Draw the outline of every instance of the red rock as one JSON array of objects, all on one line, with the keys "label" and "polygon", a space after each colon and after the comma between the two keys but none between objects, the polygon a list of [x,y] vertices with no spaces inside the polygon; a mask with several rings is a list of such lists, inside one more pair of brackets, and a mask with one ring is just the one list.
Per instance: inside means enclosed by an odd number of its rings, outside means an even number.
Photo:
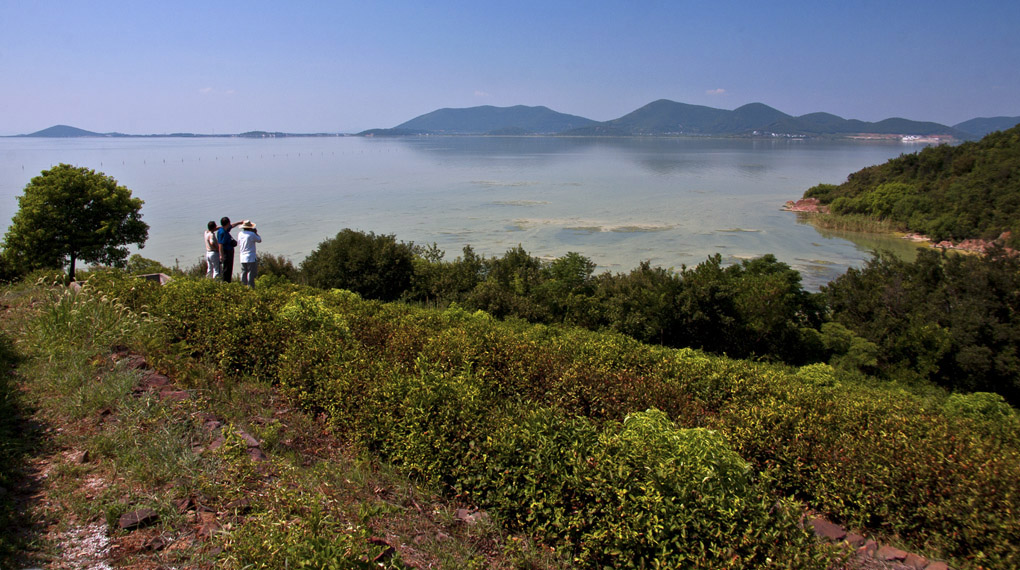
[{"label": "red rock", "polygon": [[854,533],[848,533],[844,540],[852,546],[856,548],[864,545],[866,539],[862,535]]},{"label": "red rock", "polygon": [[142,508],[122,515],[118,521],[118,527],[123,530],[133,530],[154,524],[158,519],[158,515],[154,510],[147,508]]},{"label": "red rock", "polygon": [[68,456],[68,460],[72,463],[79,464],[85,464],[90,460],[90,456],[87,450],[79,452],[73,452]]},{"label": "red rock", "polygon": [[166,389],[160,392],[160,399],[170,401],[182,401],[189,400],[191,396],[188,392],[181,390]]},{"label": "red rock", "polygon": [[784,210],[798,212],[818,212],[825,213],[829,211],[828,207],[821,204],[819,199],[815,198],[805,198],[795,201],[787,201],[784,207]]},{"label": "red rock", "polygon": [[925,570],[949,570],[949,566],[945,563],[940,561],[936,561],[931,563],[925,567]]},{"label": "red rock", "polygon": [[875,552],[878,547],[878,543],[873,540],[869,539],[864,544],[864,545],[857,549],[857,554],[860,556],[872,556]]},{"label": "red rock", "polygon": [[151,538],[144,543],[143,542],[142,549],[144,550],[155,551],[161,551],[169,544],[169,540],[161,536],[158,535]]},{"label": "red rock", "polygon": [[886,561],[903,561],[907,557],[908,553],[896,548],[886,545],[879,548],[875,555],[875,558]]},{"label": "red rock", "polygon": [[903,562],[906,565],[917,570],[923,570],[928,564],[928,560],[925,558],[915,554],[911,553],[906,556]]},{"label": "red rock", "polygon": [[839,526],[823,519],[819,517],[811,519],[810,523],[816,535],[823,537],[835,542],[843,539],[847,534],[845,530]]},{"label": "red rock", "polygon": [[152,373],[143,378],[140,384],[144,387],[152,389],[165,387],[171,384],[170,378],[165,375],[156,373]]},{"label": "red rock", "polygon": [[455,511],[455,518],[467,524],[472,525],[487,521],[489,517],[488,513],[484,511],[477,511],[473,512],[467,509],[462,508]]}]

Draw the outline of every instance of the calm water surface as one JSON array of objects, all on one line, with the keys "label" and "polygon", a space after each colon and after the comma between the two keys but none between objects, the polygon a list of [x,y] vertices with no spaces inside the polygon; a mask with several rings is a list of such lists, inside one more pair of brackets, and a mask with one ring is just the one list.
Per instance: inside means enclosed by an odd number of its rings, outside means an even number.
[{"label": "calm water surface", "polygon": [[273,139],[205,138],[0,139],[0,217],[5,228],[16,211],[18,197],[32,177],[61,162],[92,168],[112,176],[144,201],[143,214],[151,233],[142,254],[168,265],[192,266],[203,258],[202,233],[207,222],[224,216],[255,221],[264,240],[262,250],[300,262],[319,243],[347,227],[421,243],[437,243],[453,260],[467,244],[483,255],[499,255],[519,244],[534,255],[553,258],[574,250],[594,260],[601,270],[626,272],[643,260],[665,267],[691,266],[718,252],[729,263],[771,252],[803,273],[806,286],[817,287],[867,259],[874,248],[894,249],[906,255],[914,246],[894,238],[821,233],[780,207],[816,183],[841,183],[850,173],[918,148],[901,144],[710,139],[602,139],[531,137],[434,137],[399,139],[325,137]]}]

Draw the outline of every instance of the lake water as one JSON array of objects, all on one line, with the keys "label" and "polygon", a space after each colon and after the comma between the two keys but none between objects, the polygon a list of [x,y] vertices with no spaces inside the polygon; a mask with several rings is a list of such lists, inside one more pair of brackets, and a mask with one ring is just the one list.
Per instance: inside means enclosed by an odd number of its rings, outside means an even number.
[{"label": "lake water", "polygon": [[26,184],[40,172],[62,162],[95,169],[112,176],[144,201],[143,218],[150,226],[149,241],[139,253],[168,265],[192,266],[203,258],[202,235],[206,222],[225,216],[256,221],[263,239],[262,250],[300,262],[317,244],[346,228],[396,235],[399,240],[438,245],[453,260],[467,244],[481,254],[494,257],[519,244],[532,254],[550,259],[574,251],[593,259],[601,271],[627,272],[644,259],[663,267],[692,266],[719,252],[728,263],[770,253],[802,272],[805,284],[814,289],[868,258],[874,248],[892,249],[907,256],[914,246],[896,238],[820,232],[780,207],[817,183],[840,183],[853,171],[920,148],[899,143],[875,143],[683,138],[424,137],[398,138],[321,137],[266,139],[216,138],[164,138],[0,139],[0,219],[6,229]]}]

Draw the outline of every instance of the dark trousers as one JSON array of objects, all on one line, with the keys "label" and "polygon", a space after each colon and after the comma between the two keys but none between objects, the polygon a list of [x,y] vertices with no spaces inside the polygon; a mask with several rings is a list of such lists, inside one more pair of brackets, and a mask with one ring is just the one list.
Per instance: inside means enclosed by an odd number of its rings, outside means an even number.
[{"label": "dark trousers", "polygon": [[232,250],[228,252],[224,252],[221,256],[221,277],[224,282],[231,283],[234,261],[234,255]]}]

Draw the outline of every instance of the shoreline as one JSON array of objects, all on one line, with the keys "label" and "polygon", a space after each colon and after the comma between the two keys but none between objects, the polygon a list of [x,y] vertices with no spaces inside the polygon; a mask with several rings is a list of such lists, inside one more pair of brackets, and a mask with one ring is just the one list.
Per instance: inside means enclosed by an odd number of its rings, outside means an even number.
[{"label": "shoreline", "polygon": [[[860,232],[862,233],[879,233],[894,236],[920,244],[925,244],[929,247],[964,253],[985,253],[997,245],[1002,246],[1004,250],[1012,255],[1016,255],[1018,252],[1003,245],[1011,236],[1010,232],[1004,232],[997,238],[993,240],[987,240],[976,238],[969,238],[956,243],[949,240],[944,240],[937,242],[928,236],[917,232],[886,231]],[[782,210],[798,213],[822,215],[827,215],[831,214],[828,206],[824,205],[816,198],[803,198],[798,200],[790,200],[785,203]]]}]

